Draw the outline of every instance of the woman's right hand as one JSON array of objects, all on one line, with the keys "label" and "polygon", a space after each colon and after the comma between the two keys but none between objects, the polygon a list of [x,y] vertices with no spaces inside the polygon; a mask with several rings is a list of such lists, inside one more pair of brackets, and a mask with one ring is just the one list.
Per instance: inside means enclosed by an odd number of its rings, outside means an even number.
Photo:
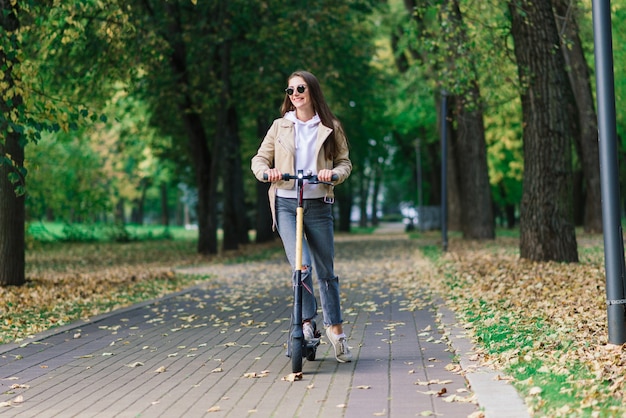
[{"label": "woman's right hand", "polygon": [[282,179],[282,173],[277,168],[273,168],[268,170],[267,171],[266,169],[265,174],[267,174],[267,180],[270,182],[274,182]]}]

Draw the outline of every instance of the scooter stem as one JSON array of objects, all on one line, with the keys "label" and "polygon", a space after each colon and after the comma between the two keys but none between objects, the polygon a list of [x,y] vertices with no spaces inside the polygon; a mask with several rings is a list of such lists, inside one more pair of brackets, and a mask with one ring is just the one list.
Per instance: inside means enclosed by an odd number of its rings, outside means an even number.
[{"label": "scooter stem", "polygon": [[295,270],[302,270],[302,260],[303,226],[303,221],[304,211],[303,207],[296,207],[296,250]]}]

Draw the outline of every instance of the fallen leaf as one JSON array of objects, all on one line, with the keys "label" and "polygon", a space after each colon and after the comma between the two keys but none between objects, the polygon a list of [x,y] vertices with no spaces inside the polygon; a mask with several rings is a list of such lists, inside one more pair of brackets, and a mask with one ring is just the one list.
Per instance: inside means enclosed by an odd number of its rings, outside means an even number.
[{"label": "fallen leaf", "polygon": [[303,379],[303,373],[301,372],[297,373],[291,373],[288,375],[282,378],[283,381],[293,382],[298,381]]},{"label": "fallen leaf", "polygon": [[167,370],[165,366],[162,366],[158,368],[155,371],[155,373],[163,373]]},{"label": "fallen leaf", "polygon": [[437,390],[421,391],[418,390],[417,392],[426,395],[437,395],[438,393],[438,391]]},{"label": "fallen leaf", "polygon": [[221,411],[221,409],[219,405],[215,405],[217,406],[214,406],[208,409],[207,412],[211,413],[213,412],[217,412]]},{"label": "fallen leaf", "polygon": [[269,371],[265,370],[260,373],[252,372],[246,373],[245,372],[243,377],[248,378],[261,378],[266,377],[269,375]]},{"label": "fallen leaf", "polygon": [[134,368],[145,365],[141,362],[135,362],[127,364],[126,365],[127,367]]}]

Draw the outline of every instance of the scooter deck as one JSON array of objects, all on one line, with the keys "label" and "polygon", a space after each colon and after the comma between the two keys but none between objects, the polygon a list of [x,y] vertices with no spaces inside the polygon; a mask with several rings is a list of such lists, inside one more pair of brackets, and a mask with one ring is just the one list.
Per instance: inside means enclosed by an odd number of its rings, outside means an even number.
[{"label": "scooter deck", "polygon": [[308,349],[316,349],[320,344],[320,342],[321,338],[315,338],[307,342],[306,347]]}]

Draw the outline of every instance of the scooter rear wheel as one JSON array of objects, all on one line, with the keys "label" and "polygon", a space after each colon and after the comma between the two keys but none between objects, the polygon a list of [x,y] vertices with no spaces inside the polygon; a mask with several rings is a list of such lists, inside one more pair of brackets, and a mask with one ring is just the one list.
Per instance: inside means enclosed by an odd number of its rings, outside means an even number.
[{"label": "scooter rear wheel", "polygon": [[316,357],[316,348],[308,348],[307,350],[306,359],[309,361],[315,361]]}]

